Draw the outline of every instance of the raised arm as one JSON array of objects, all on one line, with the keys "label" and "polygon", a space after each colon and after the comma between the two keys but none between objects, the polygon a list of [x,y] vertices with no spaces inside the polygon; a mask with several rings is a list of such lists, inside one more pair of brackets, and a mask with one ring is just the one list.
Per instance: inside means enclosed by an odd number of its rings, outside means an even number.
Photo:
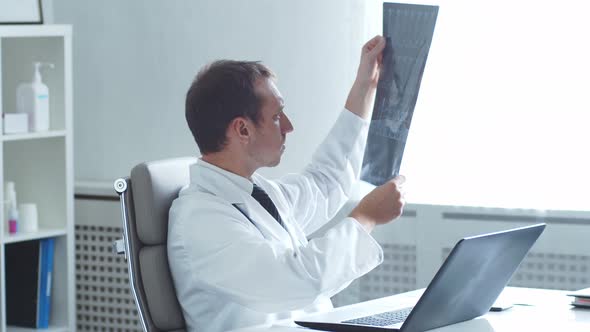
[{"label": "raised arm", "polygon": [[364,45],[361,52],[361,58],[356,78],[348,96],[345,107],[351,112],[364,119],[369,119],[372,109],[373,102],[375,95],[381,66],[382,56],[382,52],[385,46],[385,39],[381,36],[375,36]]},{"label": "raised arm", "polygon": [[[343,113],[338,119],[326,138],[314,153],[311,164],[308,165],[302,174],[294,174],[281,178],[278,182],[280,188],[287,199],[295,218],[306,234],[313,232],[331,219],[349,198],[354,184],[359,178],[368,130],[368,125],[378,81],[383,49],[385,45],[385,39],[379,35],[370,40],[362,47],[360,61],[356,78],[348,96]],[[366,218],[360,218],[362,222],[367,223]],[[372,224],[365,227],[372,230]]]}]

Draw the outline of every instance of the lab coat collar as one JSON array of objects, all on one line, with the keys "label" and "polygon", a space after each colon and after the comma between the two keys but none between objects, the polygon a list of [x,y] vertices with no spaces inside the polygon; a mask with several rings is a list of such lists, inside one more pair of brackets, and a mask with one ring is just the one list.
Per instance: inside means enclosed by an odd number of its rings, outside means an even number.
[{"label": "lab coat collar", "polygon": [[190,172],[191,178],[191,182],[197,184],[207,191],[211,192],[217,196],[222,197],[232,204],[237,203],[245,203],[246,197],[250,197],[253,190],[253,185],[252,181],[237,174],[233,173],[198,158],[198,162],[191,166]]},{"label": "lab coat collar", "polygon": [[[289,231],[284,228],[251,196],[253,188],[253,182],[243,177],[225,170],[199,159],[190,169],[191,178],[191,182],[201,188],[200,189],[211,193],[226,200],[233,205],[245,215],[247,219],[255,225],[265,238],[274,238],[285,243],[290,243],[289,248],[294,249],[293,240]],[[252,177],[256,177],[255,173]]]}]

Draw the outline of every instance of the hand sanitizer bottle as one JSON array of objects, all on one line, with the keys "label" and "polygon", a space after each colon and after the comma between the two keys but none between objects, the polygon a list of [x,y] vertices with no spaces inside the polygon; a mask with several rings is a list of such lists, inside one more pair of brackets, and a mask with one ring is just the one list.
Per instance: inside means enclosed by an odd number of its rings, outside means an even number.
[{"label": "hand sanitizer bottle", "polygon": [[49,119],[49,91],[47,86],[43,83],[40,71],[41,67],[45,67],[54,68],[54,65],[50,63],[34,62],[34,73],[32,82],[20,84],[17,90],[17,113],[27,113],[29,121],[29,131],[48,131],[50,122]]}]

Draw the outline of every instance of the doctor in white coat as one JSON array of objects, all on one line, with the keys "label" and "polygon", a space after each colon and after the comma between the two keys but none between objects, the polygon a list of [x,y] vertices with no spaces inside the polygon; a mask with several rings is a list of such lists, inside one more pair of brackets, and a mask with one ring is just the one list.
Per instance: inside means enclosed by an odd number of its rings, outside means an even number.
[{"label": "doctor in white coat", "polygon": [[332,308],[331,297],[382,262],[383,251],[370,234],[375,225],[389,222],[401,215],[404,203],[400,187],[404,177],[396,178],[370,192],[349,215],[322,236],[308,240],[307,236],[330,220],[348,199],[354,183],[358,181],[385,40],[377,35],[363,46],[357,75],[344,109],[326,138],[312,156],[312,162],[299,174],[289,174],[277,180],[269,180],[256,173],[257,168],[277,166],[285,147],[286,135],[294,129],[283,109],[284,102],[269,69],[258,62],[218,61],[203,69],[190,87],[186,101],[186,119],[203,156],[191,167],[191,184],[182,190],[170,209],[168,236],[168,258],[177,294],[189,331],[219,332]]}]

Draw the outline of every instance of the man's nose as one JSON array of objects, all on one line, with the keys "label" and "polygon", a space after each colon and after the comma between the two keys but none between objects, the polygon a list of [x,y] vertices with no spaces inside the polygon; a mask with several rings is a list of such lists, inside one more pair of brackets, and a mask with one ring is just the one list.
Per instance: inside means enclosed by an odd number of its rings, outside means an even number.
[{"label": "man's nose", "polygon": [[290,120],[286,115],[287,114],[283,114],[283,115],[281,118],[282,123],[281,124],[282,131],[284,134],[292,132],[294,129],[292,124]]}]

